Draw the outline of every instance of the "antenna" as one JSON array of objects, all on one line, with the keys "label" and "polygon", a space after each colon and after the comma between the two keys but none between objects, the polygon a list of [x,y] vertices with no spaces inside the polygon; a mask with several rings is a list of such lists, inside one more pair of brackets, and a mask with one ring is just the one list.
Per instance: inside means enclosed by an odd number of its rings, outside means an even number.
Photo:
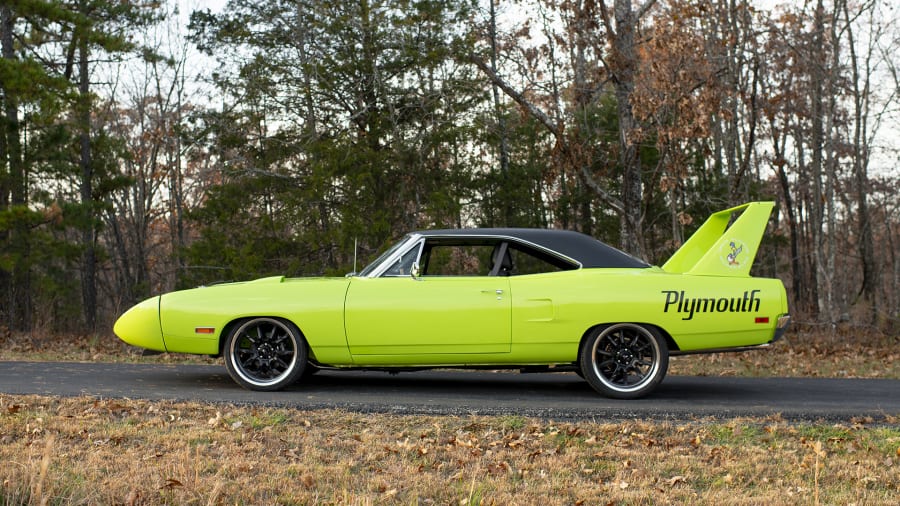
[{"label": "antenna", "polygon": [[353,272],[356,273],[357,271],[357,258],[358,246],[357,237],[355,237],[354,240],[354,247],[353,268]]}]

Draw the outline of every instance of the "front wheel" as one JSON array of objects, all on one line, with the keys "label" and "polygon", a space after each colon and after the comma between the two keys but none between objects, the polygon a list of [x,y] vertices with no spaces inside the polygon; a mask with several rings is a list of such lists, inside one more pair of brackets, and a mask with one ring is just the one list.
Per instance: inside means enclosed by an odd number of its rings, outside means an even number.
[{"label": "front wheel", "polygon": [[263,391],[273,391],[283,389],[297,380],[303,373],[307,365],[308,352],[300,331],[291,323],[271,318],[253,318],[243,322],[232,330],[226,339],[224,350],[225,365],[229,374],[238,384],[250,390]]},{"label": "front wheel", "polygon": [[585,340],[579,359],[579,364],[584,377],[595,390],[606,396],[619,399],[635,399],[645,396],[656,388],[666,375],[668,364],[668,350],[665,340],[656,328],[630,323],[621,323],[594,329]]}]

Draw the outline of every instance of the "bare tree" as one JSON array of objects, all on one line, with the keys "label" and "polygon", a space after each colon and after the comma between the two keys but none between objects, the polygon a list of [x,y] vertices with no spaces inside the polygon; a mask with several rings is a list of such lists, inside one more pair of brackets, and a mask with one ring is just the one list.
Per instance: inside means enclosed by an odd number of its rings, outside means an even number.
[{"label": "bare tree", "polygon": [[645,0],[635,9],[632,0],[614,0],[612,16],[606,1],[597,2],[605,29],[610,50],[606,67],[615,88],[619,129],[619,162],[624,168],[621,196],[621,243],[633,254],[644,258],[646,249],[643,231],[643,190],[641,161],[638,152],[638,145],[640,141],[640,128],[632,110],[631,100],[638,74],[639,62],[637,48],[640,19],[655,5],[656,0]]}]

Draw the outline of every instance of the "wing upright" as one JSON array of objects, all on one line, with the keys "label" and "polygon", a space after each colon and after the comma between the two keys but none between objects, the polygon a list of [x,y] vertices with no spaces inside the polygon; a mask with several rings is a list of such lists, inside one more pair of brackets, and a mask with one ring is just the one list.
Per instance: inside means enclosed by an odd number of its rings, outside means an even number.
[{"label": "wing upright", "polygon": [[752,202],[712,214],[706,221],[672,256],[662,267],[666,272],[716,276],[748,276],[756,255],[771,212],[774,207],[774,202]]}]

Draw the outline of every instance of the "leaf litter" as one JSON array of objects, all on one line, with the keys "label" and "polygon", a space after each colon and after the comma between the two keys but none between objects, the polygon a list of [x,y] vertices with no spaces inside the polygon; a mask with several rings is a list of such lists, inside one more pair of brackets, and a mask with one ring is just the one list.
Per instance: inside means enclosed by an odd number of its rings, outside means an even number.
[{"label": "leaf litter", "polygon": [[0,471],[1,494],[8,502],[48,502],[123,504],[536,504],[603,504],[713,502],[732,504],[793,504],[803,502],[830,504],[892,504],[900,492],[900,427],[860,420],[847,425],[791,424],[775,416],[762,419],[705,420],[676,424],[634,420],[618,422],[559,422],[515,417],[442,417],[363,414],[332,410],[313,411],[188,403],[0,395],[0,456],[6,464]]}]

